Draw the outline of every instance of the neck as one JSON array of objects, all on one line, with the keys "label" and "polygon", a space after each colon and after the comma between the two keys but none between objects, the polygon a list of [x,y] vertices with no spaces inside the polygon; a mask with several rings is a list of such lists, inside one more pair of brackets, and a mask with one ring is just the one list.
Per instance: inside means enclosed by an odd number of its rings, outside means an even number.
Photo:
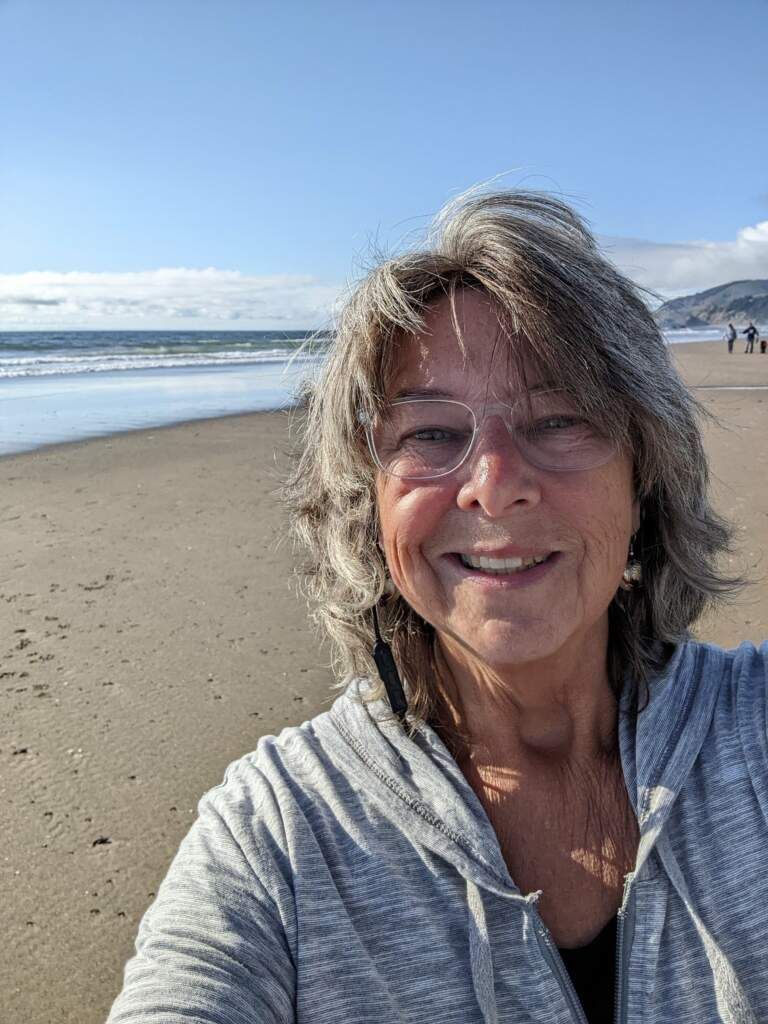
[{"label": "neck", "polygon": [[607,621],[574,650],[564,651],[537,662],[492,669],[480,661],[451,637],[439,636],[436,656],[440,670],[439,719],[443,732],[457,738],[463,756],[488,767],[509,768],[524,765],[558,769],[576,764],[590,765],[616,755],[617,703],[610,687],[606,663]]}]

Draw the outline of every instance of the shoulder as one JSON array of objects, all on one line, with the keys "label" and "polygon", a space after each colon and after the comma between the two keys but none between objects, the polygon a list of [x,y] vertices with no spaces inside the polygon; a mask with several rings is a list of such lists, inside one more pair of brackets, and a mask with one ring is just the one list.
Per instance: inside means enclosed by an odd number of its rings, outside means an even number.
[{"label": "shoulder", "polygon": [[293,866],[291,862],[292,837],[304,817],[298,808],[311,788],[306,779],[313,773],[313,764],[321,760],[315,720],[300,726],[285,729],[277,736],[263,736],[254,750],[234,761],[226,769],[223,780],[204,794],[199,802],[197,818],[182,842],[163,886],[167,897],[169,889],[187,888],[200,894],[206,890],[218,902],[258,903],[261,916],[268,913],[290,933],[293,915]]},{"label": "shoulder", "polygon": [[678,645],[664,668],[649,682],[649,700],[647,710],[642,712],[647,722],[655,722],[654,731],[663,736],[673,730],[673,722],[690,733],[696,733],[703,740],[709,733],[712,740],[729,733],[746,741],[750,737],[762,746],[767,736],[766,713],[768,706],[768,642],[758,646],[747,641],[732,649],[726,649],[713,644],[689,640]]},{"label": "shoulder", "polygon": [[223,781],[207,793],[203,800],[236,817],[242,815],[252,820],[254,812],[273,818],[308,802],[335,802],[347,781],[359,771],[359,763],[350,755],[349,741],[364,734],[369,744],[377,735],[377,719],[382,716],[381,703],[369,700],[369,682],[364,679],[352,679],[330,709],[299,725],[285,728],[277,735],[266,735],[259,740],[256,748],[230,764],[226,770]]},{"label": "shoulder", "polygon": [[206,808],[222,816],[233,830],[243,823],[251,833],[255,823],[281,830],[286,809],[306,792],[322,789],[334,767],[327,751],[328,714],[324,713],[300,725],[286,728],[277,735],[266,735],[259,740],[255,749],[229,764],[220,783],[205,794],[200,803],[201,814]]},{"label": "shoulder", "polygon": [[700,780],[705,776],[711,781],[737,777],[763,779],[768,761],[768,728],[766,722],[768,683],[768,646],[744,643],[731,651],[705,642],[688,641],[678,645],[666,666],[649,684],[649,700],[633,722],[625,723],[624,745],[627,752],[628,778],[636,780],[640,786],[654,787],[662,780],[668,790],[677,791],[694,770]]},{"label": "shoulder", "polygon": [[180,847],[139,930],[135,955],[126,967],[124,991],[113,1008],[109,1021],[206,1019],[236,1024],[256,1019],[277,1023],[295,1020],[295,970],[300,936],[296,889],[298,877],[310,888],[319,876],[312,852],[316,847],[316,807],[330,820],[327,808],[332,805],[334,763],[327,750],[333,748],[333,729],[326,714],[258,741],[256,749],[230,764],[222,781],[201,798],[196,819]]},{"label": "shoulder", "polygon": [[718,688],[729,685],[745,684],[754,686],[758,682],[765,682],[768,669],[768,641],[759,645],[746,641],[734,648],[728,649],[710,643],[690,640],[678,646],[661,674],[660,682],[678,681],[683,678],[690,679],[698,686],[710,685]]},{"label": "shoulder", "polygon": [[711,716],[712,733],[715,738],[730,735],[745,754],[764,763],[768,755],[768,641],[758,645],[746,641],[731,650],[706,643],[690,642],[683,645],[670,666],[672,675],[680,682],[687,678],[689,685],[680,687],[681,692],[687,688],[691,695],[687,703],[694,714],[697,707],[705,708]]},{"label": "shoulder", "polygon": [[300,774],[306,748],[312,744],[305,736],[306,726],[284,729],[279,736],[266,736],[259,740],[255,749],[229,764],[221,781],[203,794],[198,803],[197,817],[176,855],[173,868],[177,870],[187,864],[192,865],[199,878],[207,875],[240,879],[238,884],[245,890],[257,883],[273,900],[278,893],[284,898],[290,896],[292,871],[289,863],[286,815],[290,818],[288,793]]},{"label": "shoulder", "polygon": [[768,690],[768,642],[764,642],[758,646],[750,642],[744,642],[732,650],[713,649],[717,653],[714,671],[720,685],[717,707],[722,710],[730,709],[740,723],[742,728],[757,729],[762,736],[766,736],[766,713]]},{"label": "shoulder", "polygon": [[734,687],[743,690],[753,690],[757,696],[765,685],[768,674],[768,640],[758,645],[746,640],[734,648],[728,649],[704,642],[690,641],[681,645],[676,656],[670,661],[670,667],[675,674],[691,674],[698,683],[707,683],[720,687]]},{"label": "shoulder", "polygon": [[[349,730],[355,737],[362,727],[357,718],[370,719],[370,705],[364,705],[348,691],[336,700],[331,709],[299,725],[286,728],[278,734],[263,736],[253,750],[228,765],[222,782],[204,795],[199,806],[200,815],[218,822],[229,831],[239,846],[250,851],[262,864],[264,848],[274,851],[289,848],[292,842],[308,834],[316,835],[337,828],[339,816],[365,814],[359,807],[366,802],[366,793],[360,782],[360,760],[349,744]],[[375,730],[369,728],[367,736],[369,743]]]}]

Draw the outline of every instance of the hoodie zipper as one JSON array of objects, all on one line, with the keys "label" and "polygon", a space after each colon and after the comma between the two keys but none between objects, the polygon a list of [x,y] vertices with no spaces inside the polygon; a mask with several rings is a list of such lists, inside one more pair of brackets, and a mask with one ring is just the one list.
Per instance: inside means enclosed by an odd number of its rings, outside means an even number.
[{"label": "hoodie zipper", "polygon": [[615,972],[615,1005],[614,1018],[615,1024],[626,1024],[627,1014],[628,966],[626,962],[631,945],[634,928],[634,911],[635,907],[634,892],[630,887],[634,876],[630,874],[625,877],[622,905],[617,915],[616,955]]},{"label": "hoodie zipper", "polygon": [[538,914],[538,910],[534,906],[533,911],[535,918],[535,929],[547,961],[559,985],[575,1021],[579,1024],[588,1024],[585,1013],[563,961],[549,931]]},{"label": "hoodie zipper", "polygon": [[[617,915],[616,953],[615,974],[615,1004],[614,1018],[615,1024],[626,1024],[628,975],[626,955],[629,950],[634,929],[634,893],[631,889],[632,875],[628,875],[625,879],[622,903]],[[588,1024],[584,1011],[567,970],[549,931],[534,908],[536,932],[542,941],[546,958],[558,981],[575,1020],[582,1024]]]}]

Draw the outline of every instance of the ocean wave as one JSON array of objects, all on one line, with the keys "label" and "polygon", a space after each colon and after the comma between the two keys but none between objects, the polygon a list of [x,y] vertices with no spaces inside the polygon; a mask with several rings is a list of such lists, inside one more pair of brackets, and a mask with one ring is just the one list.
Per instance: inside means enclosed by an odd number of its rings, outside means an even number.
[{"label": "ocean wave", "polygon": [[262,349],[257,351],[239,349],[216,352],[175,351],[167,354],[160,351],[140,353],[133,349],[129,352],[110,351],[80,355],[59,353],[44,356],[34,355],[18,355],[11,357],[0,357],[0,378],[36,377],[159,369],[212,368],[235,365],[262,364],[286,364],[290,361],[309,364],[318,362],[322,355],[277,349],[266,350]]},{"label": "ocean wave", "polygon": [[0,351],[14,349],[45,351],[50,349],[77,350],[109,350],[120,347],[138,349],[160,345],[172,348],[189,348],[204,350],[217,347],[266,349],[278,345],[293,349],[308,341],[314,344],[329,340],[328,332],[260,331],[233,331],[219,332],[197,331],[24,331],[10,331],[0,330]]},{"label": "ocean wave", "polygon": [[668,344],[677,343],[686,343],[716,341],[722,340],[725,332],[723,327],[715,326],[704,328],[689,328],[671,329],[662,331],[663,336]]},{"label": "ocean wave", "polygon": [[[0,332],[0,379],[51,377],[153,370],[194,369],[287,363],[290,359],[304,363],[319,363],[328,351],[330,337],[300,332],[224,332],[83,332]],[[720,327],[663,331],[666,343],[675,343],[719,340],[723,335]]]}]

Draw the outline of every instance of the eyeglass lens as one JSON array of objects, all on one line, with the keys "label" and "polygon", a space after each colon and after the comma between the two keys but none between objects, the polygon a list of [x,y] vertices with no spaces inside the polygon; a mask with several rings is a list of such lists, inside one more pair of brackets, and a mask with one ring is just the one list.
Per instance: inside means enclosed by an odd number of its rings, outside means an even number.
[{"label": "eyeglass lens", "polygon": [[[386,473],[405,479],[427,479],[446,474],[457,468],[468,454],[475,436],[475,415],[469,407],[457,401],[424,399],[404,399],[392,403],[375,418],[370,431],[371,446],[377,462]],[[504,419],[525,459],[539,468],[558,471],[572,471],[593,468],[606,462],[614,453],[614,444],[606,434],[577,411],[574,402],[565,392],[555,390],[530,394],[504,410]]]}]

